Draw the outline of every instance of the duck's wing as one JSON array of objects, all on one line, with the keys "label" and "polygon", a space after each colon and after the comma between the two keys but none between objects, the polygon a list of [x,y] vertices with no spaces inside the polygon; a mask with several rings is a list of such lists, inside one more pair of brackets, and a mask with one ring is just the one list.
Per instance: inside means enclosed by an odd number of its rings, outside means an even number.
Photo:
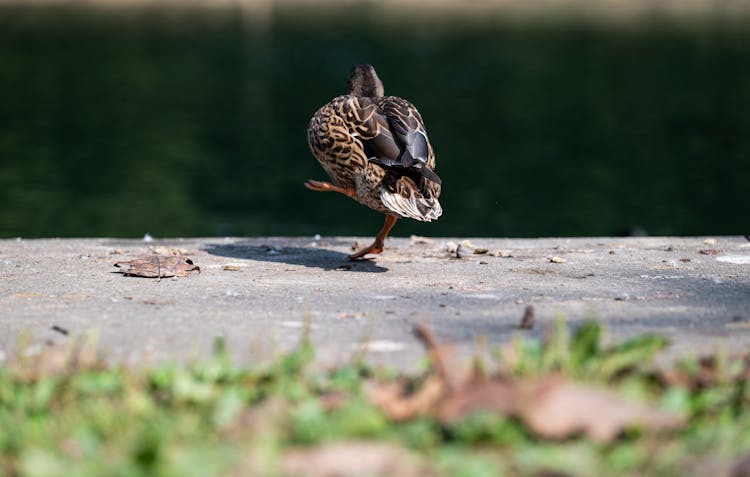
[{"label": "duck's wing", "polygon": [[376,163],[387,168],[403,169],[405,174],[421,176],[439,184],[441,179],[434,173],[435,162],[432,150],[421,115],[411,103],[401,98],[390,96],[376,99],[357,98],[360,109],[362,130],[357,132],[361,139],[364,151],[369,161]]},{"label": "duck's wing", "polygon": [[361,97],[351,97],[342,113],[350,126],[352,134],[358,137],[367,160],[382,167],[384,172],[380,190],[380,199],[387,208],[401,216],[423,221],[435,220],[441,215],[442,209],[438,200],[441,188],[441,181],[434,171],[435,159],[421,116],[413,105],[407,101],[396,97],[388,97],[373,99]]}]

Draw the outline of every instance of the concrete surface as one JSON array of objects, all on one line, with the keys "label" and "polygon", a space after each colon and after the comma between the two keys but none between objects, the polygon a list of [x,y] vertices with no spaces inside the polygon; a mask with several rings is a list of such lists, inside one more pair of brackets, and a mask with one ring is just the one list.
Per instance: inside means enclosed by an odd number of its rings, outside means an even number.
[{"label": "concrete surface", "polygon": [[[95,331],[101,348],[112,361],[143,363],[172,359],[184,360],[209,353],[214,336],[225,336],[234,358],[246,361],[261,360],[296,345],[307,322],[321,362],[330,364],[353,356],[367,343],[369,360],[414,370],[424,353],[410,332],[414,323],[426,322],[442,341],[456,342],[464,354],[470,353],[478,336],[483,335],[490,346],[506,343],[520,333],[540,336],[557,315],[565,315],[573,325],[593,316],[607,324],[609,340],[618,340],[648,331],[666,334],[672,342],[668,356],[711,351],[718,347],[730,350],[750,349],[750,243],[743,237],[682,238],[470,239],[456,257],[455,246],[464,239],[388,239],[385,252],[374,260],[351,263],[345,259],[355,238],[223,238],[158,240],[154,241],[110,239],[0,240],[0,360],[8,360],[23,335],[30,339],[32,349],[48,342],[61,342]],[[168,253],[177,249],[193,259],[202,271],[183,278],[150,279],[122,276],[112,264],[154,251]],[[535,306],[537,327],[529,332],[517,329],[526,304]],[[68,335],[52,329],[53,325],[67,331]],[[554,264],[552,256],[565,260]]]}]

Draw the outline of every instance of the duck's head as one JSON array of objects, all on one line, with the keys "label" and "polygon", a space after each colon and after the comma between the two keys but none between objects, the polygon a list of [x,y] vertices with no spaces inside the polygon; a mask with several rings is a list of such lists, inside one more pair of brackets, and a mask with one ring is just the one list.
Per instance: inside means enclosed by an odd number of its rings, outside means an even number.
[{"label": "duck's head", "polygon": [[350,70],[348,82],[349,86],[349,94],[356,96],[367,97],[382,97],[384,94],[383,84],[377,75],[373,66],[369,64],[357,64]]}]

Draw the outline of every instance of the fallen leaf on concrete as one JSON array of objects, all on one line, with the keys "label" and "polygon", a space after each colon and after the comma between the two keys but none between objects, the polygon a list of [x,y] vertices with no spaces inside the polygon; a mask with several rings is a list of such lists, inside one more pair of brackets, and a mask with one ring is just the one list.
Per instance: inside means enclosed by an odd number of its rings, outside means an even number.
[{"label": "fallen leaf on concrete", "polygon": [[548,259],[551,263],[566,263],[567,261],[567,260],[561,257],[557,256],[553,256]]},{"label": "fallen leaf on concrete", "polygon": [[183,249],[163,246],[157,246],[153,247],[149,247],[149,252],[153,254],[162,255],[168,255],[179,256],[184,255],[188,253],[188,251]]},{"label": "fallen leaf on concrete", "polygon": [[222,270],[229,271],[241,271],[242,266],[231,264],[227,264],[222,267]]},{"label": "fallen leaf on concrete", "polygon": [[519,328],[524,329],[532,329],[535,324],[535,311],[533,305],[528,305],[525,309],[524,314],[519,325]]},{"label": "fallen leaf on concrete", "polygon": [[184,256],[162,255],[148,255],[133,260],[115,263],[114,266],[120,269],[119,272],[126,276],[133,276],[149,278],[160,278],[178,276],[183,277],[194,271],[200,272],[200,267],[196,266],[190,258]]},{"label": "fallen leaf on concrete", "polygon": [[282,458],[282,475],[300,477],[357,477],[361,476],[382,477],[403,477],[438,476],[437,472],[431,467],[429,463],[406,450],[393,444],[370,442],[355,442],[327,443],[310,449],[293,450]]},{"label": "fallen leaf on concrete", "polygon": [[490,251],[486,248],[475,248],[473,251],[474,254],[486,254]]}]

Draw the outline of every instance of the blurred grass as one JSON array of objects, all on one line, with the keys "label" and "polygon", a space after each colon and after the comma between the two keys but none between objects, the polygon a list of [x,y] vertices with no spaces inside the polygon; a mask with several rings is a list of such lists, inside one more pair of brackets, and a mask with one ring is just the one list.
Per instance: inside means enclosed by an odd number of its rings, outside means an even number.
[{"label": "blurred grass", "polygon": [[366,399],[363,386],[368,380],[421,379],[423,377],[402,377],[355,362],[335,369],[322,369],[314,364],[314,351],[304,340],[298,350],[265,367],[240,366],[231,363],[220,341],[214,358],[184,366],[167,364],[151,369],[129,369],[106,365],[84,348],[49,347],[39,355],[29,355],[21,349],[17,358],[0,369],[0,474],[11,476],[136,476],[279,475],[290,452],[337,441],[368,440],[400,445],[429,462],[440,475],[475,476],[525,476],[554,471],[577,476],[613,475],[676,476],[723,474],[750,445],[750,395],[746,381],[737,379],[739,368],[719,358],[712,369],[712,382],[699,384],[702,364],[690,356],[674,366],[684,381],[665,385],[650,363],[655,353],[666,344],[659,337],[645,336],[605,348],[600,343],[601,327],[592,321],[571,333],[562,321],[543,343],[520,337],[494,366],[507,367],[512,376],[557,373],[591,384],[610,387],[629,399],[653,403],[689,415],[689,424],[678,433],[647,436],[630,431],[612,444],[596,444],[583,437],[551,442],[532,435],[519,421],[493,413],[474,414],[454,424],[442,424],[428,416],[404,422],[392,422]]},{"label": "blurred grass", "polygon": [[374,3],[338,3],[324,11],[315,4],[280,3],[266,9],[231,3],[221,8],[94,8],[77,5],[0,6],[0,158],[0,236],[120,236],[337,234],[371,235],[381,225],[379,215],[343,198],[311,193],[300,186],[305,179],[325,176],[306,146],[305,129],[314,110],[344,90],[349,66],[366,60],[376,65],[388,92],[409,98],[421,109],[437,153],[439,172],[444,179],[444,218],[433,224],[399,223],[395,234],[500,236],[607,235],[643,230],[651,234],[746,234],[745,178],[750,172],[750,32],[746,15],[733,15],[730,7],[686,19],[665,14],[657,8],[620,25],[590,20],[581,6],[580,15],[520,18],[500,10],[478,16],[445,14],[407,15],[392,6],[382,12]]}]

